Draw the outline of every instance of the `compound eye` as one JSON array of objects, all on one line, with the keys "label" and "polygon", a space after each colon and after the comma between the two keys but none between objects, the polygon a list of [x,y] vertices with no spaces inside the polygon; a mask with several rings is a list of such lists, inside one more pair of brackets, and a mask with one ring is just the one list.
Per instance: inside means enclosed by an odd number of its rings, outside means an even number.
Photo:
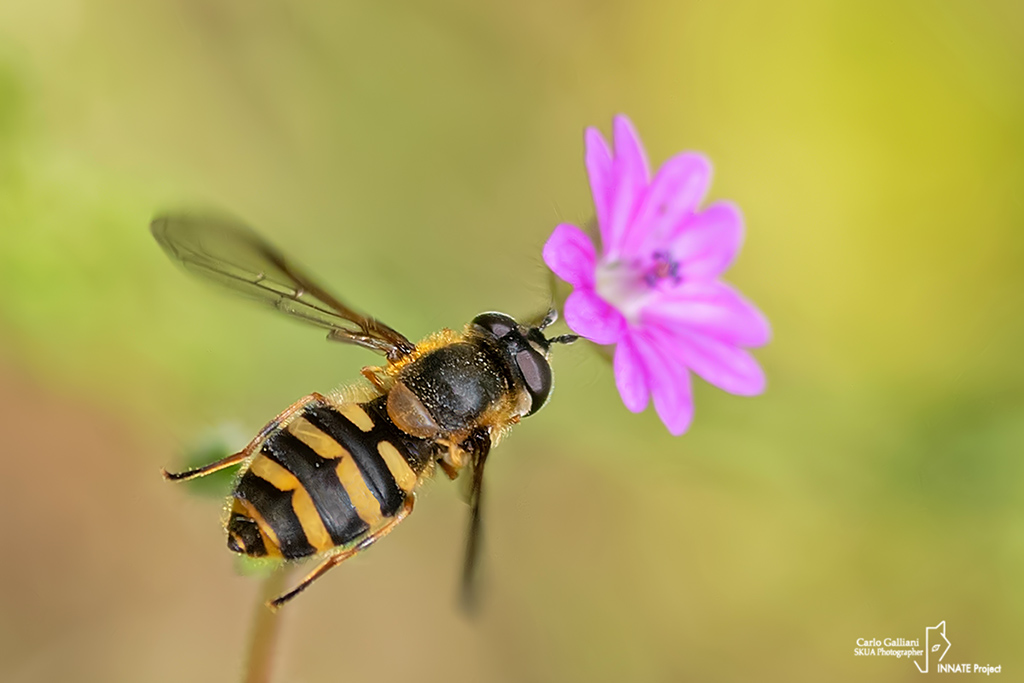
[{"label": "compound eye", "polygon": [[500,339],[512,331],[517,329],[517,324],[515,320],[509,316],[501,313],[492,312],[480,314],[473,319],[472,323],[477,326],[492,334],[495,338]]},{"label": "compound eye", "polygon": [[536,350],[531,348],[518,351],[514,357],[524,379],[526,387],[532,399],[530,411],[527,415],[533,414],[543,406],[547,400],[552,387],[552,374],[550,366],[546,358]]}]

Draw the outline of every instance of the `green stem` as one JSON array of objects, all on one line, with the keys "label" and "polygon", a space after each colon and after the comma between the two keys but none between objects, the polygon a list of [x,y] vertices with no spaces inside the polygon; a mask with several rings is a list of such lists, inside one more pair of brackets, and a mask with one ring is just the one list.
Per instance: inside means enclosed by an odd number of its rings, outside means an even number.
[{"label": "green stem", "polygon": [[248,653],[245,666],[244,683],[270,683],[279,629],[280,617],[278,613],[271,610],[266,603],[283,592],[288,568],[283,566],[274,570],[263,582],[258,602],[255,607]]}]

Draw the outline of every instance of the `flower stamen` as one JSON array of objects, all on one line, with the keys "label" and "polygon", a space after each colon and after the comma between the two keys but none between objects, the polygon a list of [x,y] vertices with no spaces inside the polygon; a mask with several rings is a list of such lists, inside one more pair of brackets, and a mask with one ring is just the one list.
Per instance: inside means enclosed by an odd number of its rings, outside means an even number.
[{"label": "flower stamen", "polygon": [[663,280],[667,279],[671,280],[673,286],[678,285],[681,281],[679,274],[679,263],[673,259],[671,253],[666,250],[657,250],[652,253],[653,265],[648,270],[644,276],[644,280],[650,288],[654,288]]}]

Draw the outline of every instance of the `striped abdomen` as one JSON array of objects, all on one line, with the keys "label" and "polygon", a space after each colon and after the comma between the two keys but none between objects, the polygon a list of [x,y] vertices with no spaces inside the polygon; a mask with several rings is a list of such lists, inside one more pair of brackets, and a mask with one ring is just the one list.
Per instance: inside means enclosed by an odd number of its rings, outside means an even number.
[{"label": "striped abdomen", "polygon": [[386,524],[401,508],[434,454],[434,442],[403,434],[387,417],[385,396],[363,404],[349,403],[336,406],[316,399],[268,435],[234,490],[228,529],[228,547],[251,556],[305,557],[338,546],[353,545]]}]

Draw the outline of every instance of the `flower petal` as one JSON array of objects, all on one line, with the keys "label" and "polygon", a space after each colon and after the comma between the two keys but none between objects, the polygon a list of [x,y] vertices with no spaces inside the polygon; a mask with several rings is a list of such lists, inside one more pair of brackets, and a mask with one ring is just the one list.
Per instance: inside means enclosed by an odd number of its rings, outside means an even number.
[{"label": "flower petal", "polygon": [[677,358],[673,349],[649,329],[634,336],[641,359],[647,370],[656,412],[671,434],[678,436],[685,432],[692,421],[694,410],[691,385],[689,375],[685,367]]},{"label": "flower petal", "polygon": [[619,341],[626,327],[625,319],[620,312],[598,296],[594,290],[587,288],[577,288],[567,299],[564,306],[565,323],[576,333],[598,344],[613,344]]},{"label": "flower petal", "polygon": [[650,392],[647,379],[648,371],[628,335],[625,335],[616,347],[613,365],[616,384],[622,399],[627,409],[634,413],[641,413],[647,406]]},{"label": "flower petal", "polygon": [[706,210],[683,221],[671,238],[671,252],[681,265],[679,273],[684,280],[710,280],[716,278],[730,266],[742,245],[744,229],[742,215],[736,206],[727,202],[720,202],[709,206]]},{"label": "flower petal", "polygon": [[555,229],[543,247],[543,258],[548,267],[559,277],[575,287],[593,288],[595,279],[596,257],[595,249],[589,237],[579,228],[570,224],[560,224]]},{"label": "flower petal", "polygon": [[700,333],[729,344],[747,347],[756,347],[767,343],[771,336],[770,326],[764,315],[750,302],[731,287],[721,281],[705,282],[697,281],[684,283],[647,304],[643,313],[643,321],[683,333]]},{"label": "flower petal", "polygon": [[606,234],[610,229],[610,216],[613,199],[613,163],[611,153],[605,140],[599,131],[595,128],[588,128],[585,133],[585,163],[595,209],[595,213],[603,244],[608,244],[610,235]]},{"label": "flower petal", "polygon": [[706,195],[711,182],[712,168],[707,158],[699,154],[690,152],[677,155],[666,162],[657,173],[634,219],[634,226],[622,248],[624,254],[647,254],[667,242],[680,222],[695,213]]},{"label": "flower petal", "polygon": [[707,382],[730,393],[747,396],[761,394],[766,388],[766,379],[762,369],[750,353],[745,350],[707,336],[698,334],[676,335],[674,342],[675,352],[687,366]]},{"label": "flower petal", "polygon": [[611,210],[603,246],[604,254],[610,259],[618,258],[622,244],[631,228],[635,225],[633,220],[648,185],[650,176],[645,152],[633,125],[627,117],[620,115],[615,117],[613,124],[615,153],[613,161],[613,178]]}]

